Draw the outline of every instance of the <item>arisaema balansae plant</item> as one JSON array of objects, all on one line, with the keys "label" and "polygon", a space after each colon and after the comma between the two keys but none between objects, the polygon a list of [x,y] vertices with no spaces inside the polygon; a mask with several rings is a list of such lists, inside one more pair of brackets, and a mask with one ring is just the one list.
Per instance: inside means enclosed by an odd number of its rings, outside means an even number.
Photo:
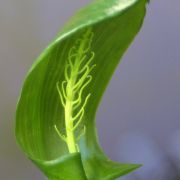
[{"label": "arisaema balansae plant", "polygon": [[34,63],[32,67],[27,74],[17,106],[16,119],[16,138],[22,149],[29,159],[35,163],[43,172],[49,180],[111,180],[124,175],[140,167],[138,164],[126,164],[114,162],[107,158],[99,146],[96,131],[95,117],[100,100],[115,69],[124,53],[140,29],[145,15],[147,0],[95,0],[89,5],[75,14],[60,32],[53,42],[48,46]]}]

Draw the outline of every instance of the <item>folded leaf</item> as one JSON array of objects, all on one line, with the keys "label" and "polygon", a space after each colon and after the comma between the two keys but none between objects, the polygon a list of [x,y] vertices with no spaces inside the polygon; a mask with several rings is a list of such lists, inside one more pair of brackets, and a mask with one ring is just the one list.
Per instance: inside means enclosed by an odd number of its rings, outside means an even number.
[{"label": "folded leaf", "polygon": [[26,154],[44,173],[50,180],[68,180],[72,179],[77,180],[85,179],[94,180],[112,180],[119,176],[127,174],[140,166],[140,165],[114,163],[105,156],[98,144],[95,123],[95,115],[102,96],[109,81],[122,56],[138,32],[142,24],[145,14],[146,0],[96,0],[76,14],[66,25],[56,38],[44,51],[33,65],[28,74],[24,83],[19,101],[18,102],[16,117],[16,134],[17,140],[23,150]]}]

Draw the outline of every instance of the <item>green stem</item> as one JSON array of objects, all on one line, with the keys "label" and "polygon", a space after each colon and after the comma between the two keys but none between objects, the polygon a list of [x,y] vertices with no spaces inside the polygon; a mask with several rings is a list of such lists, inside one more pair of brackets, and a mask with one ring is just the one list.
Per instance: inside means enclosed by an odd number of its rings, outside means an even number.
[{"label": "green stem", "polygon": [[66,101],[65,110],[65,118],[66,134],[67,137],[66,138],[68,148],[70,153],[73,153],[77,152],[76,144],[73,128],[72,113],[73,115],[73,99],[74,95],[73,90],[73,85],[74,83],[71,84],[71,82],[67,84],[67,91],[68,89],[67,94],[68,100]]}]

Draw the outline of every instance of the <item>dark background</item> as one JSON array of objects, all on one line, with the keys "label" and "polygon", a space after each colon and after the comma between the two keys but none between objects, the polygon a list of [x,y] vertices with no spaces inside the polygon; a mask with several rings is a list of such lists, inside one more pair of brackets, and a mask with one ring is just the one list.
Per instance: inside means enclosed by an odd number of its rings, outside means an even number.
[{"label": "dark background", "polygon": [[[145,165],[134,173],[121,179],[124,180],[180,180],[180,90],[180,0],[152,0],[148,8],[147,15],[141,31],[131,46],[117,69],[105,94],[97,115],[97,124],[99,135],[101,145],[108,156],[113,160],[121,162],[141,163]],[[0,179],[13,180],[41,180],[45,179],[39,170],[25,157],[16,144],[14,133],[14,126],[15,122],[14,118],[17,99],[26,73],[35,59],[54,37],[66,21],[73,15],[76,10],[92,1],[89,0],[74,0],[70,1],[60,0],[0,0]]]}]

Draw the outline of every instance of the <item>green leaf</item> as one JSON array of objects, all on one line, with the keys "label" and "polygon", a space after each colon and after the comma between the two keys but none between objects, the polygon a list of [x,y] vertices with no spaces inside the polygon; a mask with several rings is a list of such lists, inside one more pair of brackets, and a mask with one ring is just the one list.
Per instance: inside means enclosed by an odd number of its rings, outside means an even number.
[{"label": "green leaf", "polygon": [[122,56],[138,32],[142,24],[145,13],[146,0],[96,0],[76,14],[66,25],[57,37],[35,62],[29,72],[24,83],[17,108],[16,119],[16,134],[17,140],[23,150],[26,154],[44,173],[50,180],[67,180],[71,179],[78,180],[84,179],[95,180],[111,180],[137,169],[141,165],[115,163],[108,159],[102,151],[98,144],[95,123],[95,115],[102,96],[109,81]]}]

